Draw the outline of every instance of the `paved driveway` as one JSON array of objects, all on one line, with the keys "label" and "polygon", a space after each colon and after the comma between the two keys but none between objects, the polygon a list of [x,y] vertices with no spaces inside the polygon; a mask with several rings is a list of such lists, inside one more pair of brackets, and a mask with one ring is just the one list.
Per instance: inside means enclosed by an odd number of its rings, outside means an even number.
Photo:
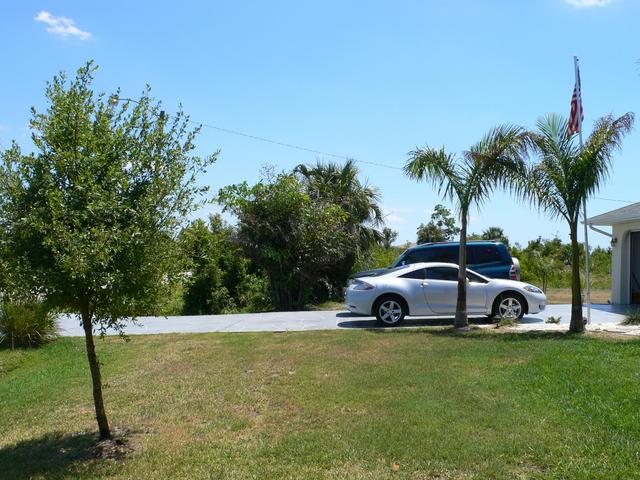
[{"label": "paved driveway", "polygon": [[[139,317],[137,324],[129,323],[125,332],[130,335],[143,334],[222,332],[271,332],[340,329],[375,328],[379,326],[373,317],[356,316],[346,311],[307,311],[303,312],[270,312],[266,313],[159,317]],[[520,329],[529,330],[567,328],[570,317],[570,305],[550,305],[543,314],[525,316],[521,322]],[[617,325],[626,317],[622,314],[612,312],[608,305],[592,308],[592,329],[618,329]],[[83,331],[78,317],[74,315],[64,315],[59,318],[60,333],[64,336],[83,336]],[[452,324],[452,318],[428,318],[408,317],[400,328],[448,325]],[[561,326],[544,323],[549,316],[561,317]],[[482,317],[471,321],[480,325],[489,325],[488,319]]]}]

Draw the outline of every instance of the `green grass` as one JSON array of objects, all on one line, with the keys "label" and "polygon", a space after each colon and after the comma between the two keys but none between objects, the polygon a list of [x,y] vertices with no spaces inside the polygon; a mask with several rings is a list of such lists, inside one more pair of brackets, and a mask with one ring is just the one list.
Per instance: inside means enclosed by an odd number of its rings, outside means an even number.
[{"label": "green grass", "polygon": [[106,406],[113,426],[131,429],[134,452],[123,460],[89,459],[85,452],[96,438],[88,374],[82,339],[61,339],[36,350],[0,351],[0,478],[173,478],[275,479],[496,478],[639,478],[640,449],[640,342],[555,334],[474,333],[454,334],[446,330],[386,330],[313,332],[274,334],[225,334],[134,336],[129,344],[113,338],[97,344],[104,374]]}]

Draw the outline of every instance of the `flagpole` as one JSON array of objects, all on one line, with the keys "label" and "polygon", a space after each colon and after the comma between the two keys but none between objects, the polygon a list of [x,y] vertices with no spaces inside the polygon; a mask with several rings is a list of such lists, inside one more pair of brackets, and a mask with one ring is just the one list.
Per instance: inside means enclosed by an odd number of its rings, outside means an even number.
[{"label": "flagpole", "polygon": [[[583,200],[583,217],[585,246],[585,267],[586,269],[585,274],[587,309],[587,323],[591,325],[591,299],[590,276],[590,255],[588,237],[588,233],[586,201],[586,196]],[[576,82],[580,82],[580,97],[577,102],[579,131],[580,152],[584,150],[582,128],[582,118],[583,114],[582,107],[582,93],[578,62],[578,57],[574,55],[574,64],[575,68]]]}]

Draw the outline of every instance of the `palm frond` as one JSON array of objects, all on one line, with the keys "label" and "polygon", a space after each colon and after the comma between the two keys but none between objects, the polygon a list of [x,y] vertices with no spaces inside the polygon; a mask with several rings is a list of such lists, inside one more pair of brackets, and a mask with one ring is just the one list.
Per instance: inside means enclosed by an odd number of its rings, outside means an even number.
[{"label": "palm frond", "polygon": [[460,197],[463,192],[464,182],[456,166],[455,157],[451,154],[449,154],[442,148],[438,150],[428,147],[422,149],[416,149],[408,154],[409,158],[403,169],[404,173],[410,178],[416,180],[430,180],[434,186],[444,197],[451,199],[455,197]]},{"label": "palm frond", "polygon": [[464,153],[465,163],[465,170],[467,174],[467,197],[468,204],[474,203],[478,206],[482,205],[496,187],[508,188],[512,184],[514,179],[524,175],[530,142],[527,132],[521,127],[510,125],[502,125],[493,128],[476,144]]},{"label": "palm frond", "polygon": [[603,180],[608,177],[614,151],[621,147],[621,143],[624,136],[631,131],[634,120],[634,113],[628,113],[616,119],[610,115],[600,118],[597,122],[582,151],[577,157],[575,164],[574,172],[578,183],[577,187],[588,196],[596,192]]}]

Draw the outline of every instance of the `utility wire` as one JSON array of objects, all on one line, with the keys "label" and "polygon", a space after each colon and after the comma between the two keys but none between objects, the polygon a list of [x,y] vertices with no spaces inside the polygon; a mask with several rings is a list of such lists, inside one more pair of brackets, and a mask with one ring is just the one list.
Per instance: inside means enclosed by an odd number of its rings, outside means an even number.
[{"label": "utility wire", "polygon": [[[288,148],[312,153],[342,160],[352,160],[356,162],[396,170],[404,170],[397,166],[375,162],[368,161],[314,149],[298,145],[249,134],[234,130],[220,127],[210,124],[189,120],[190,123],[226,133],[280,146]],[[636,203],[635,201],[597,197],[591,197],[598,200],[625,203]]]},{"label": "utility wire", "polygon": [[218,127],[214,125],[189,120],[189,122],[197,125],[223,132],[251,139],[298,150],[343,160],[352,160],[356,162],[380,167],[398,170],[402,170],[401,167],[375,162],[368,161],[354,158],[348,156],[335,154],[310,148],[289,143],[283,142],[249,134],[234,130]]},{"label": "utility wire", "polygon": [[636,201],[631,201],[627,200],[615,199],[599,197],[592,197],[595,199],[599,200],[616,202],[627,203],[631,204],[635,203],[639,203]]}]

